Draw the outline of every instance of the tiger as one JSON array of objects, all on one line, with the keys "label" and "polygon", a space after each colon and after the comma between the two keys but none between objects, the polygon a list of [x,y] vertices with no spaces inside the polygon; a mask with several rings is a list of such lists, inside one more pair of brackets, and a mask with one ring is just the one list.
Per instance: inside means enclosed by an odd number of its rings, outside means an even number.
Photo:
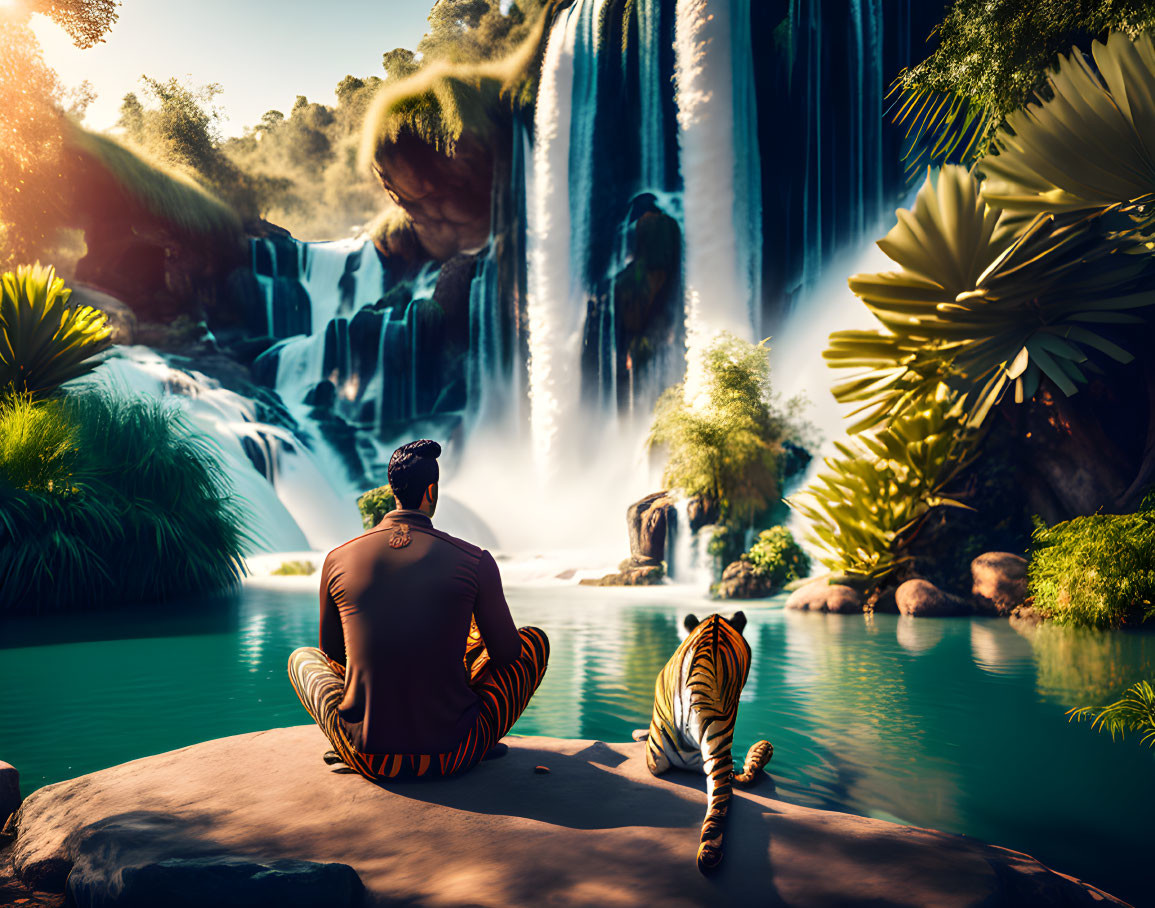
[{"label": "tiger", "polygon": [[705,875],[718,867],[722,859],[722,831],[731,795],[731,781],[745,787],[754,783],[774,753],[772,743],[763,739],[750,746],[742,773],[735,774],[731,755],[734,727],[740,694],[749,674],[751,650],[741,633],[748,621],[740,610],[729,621],[715,613],[700,622],[692,613],[683,622],[689,634],[660,672],[656,680],[653,712],[648,732],[638,732],[635,737],[646,742],[646,764],[655,777],[672,768],[706,772],[708,802],[697,855],[697,867]]}]

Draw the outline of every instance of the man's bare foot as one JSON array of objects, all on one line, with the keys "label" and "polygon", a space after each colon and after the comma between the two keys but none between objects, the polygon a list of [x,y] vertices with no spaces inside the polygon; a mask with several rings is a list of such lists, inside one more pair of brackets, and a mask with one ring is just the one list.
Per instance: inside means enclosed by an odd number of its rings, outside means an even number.
[{"label": "man's bare foot", "polygon": [[634,741],[640,742],[648,740],[649,734],[649,728],[637,729],[632,732],[631,736]]},{"label": "man's bare foot", "polygon": [[483,758],[483,761],[495,759],[505,756],[509,749],[508,745],[499,741],[492,747],[487,752]]}]

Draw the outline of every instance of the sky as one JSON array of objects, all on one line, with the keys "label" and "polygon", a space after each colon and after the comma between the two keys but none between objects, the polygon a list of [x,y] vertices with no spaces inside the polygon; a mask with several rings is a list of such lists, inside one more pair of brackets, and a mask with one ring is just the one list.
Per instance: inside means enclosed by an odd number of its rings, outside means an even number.
[{"label": "sky", "polygon": [[246,126],[255,125],[266,110],[277,109],[287,114],[299,93],[321,103],[335,104],[334,88],[346,74],[383,76],[381,54],[396,47],[414,48],[424,31],[431,0],[197,0],[193,3],[175,3],[170,0],[122,0],[118,19],[103,43],[88,50],[77,50],[63,31],[40,15],[32,23],[44,50],[44,58],[67,88],[88,80],[98,95],[85,116],[85,125],[102,131],[115,125],[124,94],[138,90],[141,75],[163,80],[174,76],[198,86],[218,82],[224,90],[216,102],[227,118],[221,124],[224,135],[239,135]]}]

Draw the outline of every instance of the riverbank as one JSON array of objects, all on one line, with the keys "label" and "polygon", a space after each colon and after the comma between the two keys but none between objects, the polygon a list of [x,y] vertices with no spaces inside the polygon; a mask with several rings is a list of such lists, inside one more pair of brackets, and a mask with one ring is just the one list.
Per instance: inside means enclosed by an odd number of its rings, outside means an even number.
[{"label": "riverbank", "polygon": [[[694,860],[705,801],[703,776],[677,773],[655,780],[645,768],[643,744],[511,736],[507,756],[484,763],[460,779],[376,786],[322,762],[326,741],[314,726],[297,726],[218,739],[120,765],[41,789],[30,795],[10,826],[17,837],[4,851],[19,878],[45,892],[69,891],[78,906],[109,903],[206,903],[197,885],[218,886],[224,866],[238,887],[271,886],[296,872],[301,899],[321,885],[339,887],[342,904],[532,905],[887,904],[918,905],[1125,904],[1022,854],[964,837],[785,803],[774,797],[773,769],[752,791],[736,792],[728,820],[723,868],[710,879],[698,873]],[[217,908],[228,906],[228,888],[211,891]],[[364,886],[361,897],[350,873]]]}]

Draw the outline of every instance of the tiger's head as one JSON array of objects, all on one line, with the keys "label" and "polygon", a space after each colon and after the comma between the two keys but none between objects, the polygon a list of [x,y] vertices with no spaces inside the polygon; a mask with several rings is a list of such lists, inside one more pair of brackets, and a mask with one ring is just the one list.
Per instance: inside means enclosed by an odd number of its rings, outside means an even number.
[{"label": "tiger's head", "polygon": [[[705,622],[707,624],[715,619],[726,623],[735,631],[741,635],[747,623],[747,619],[743,612],[739,610],[728,620],[716,613],[708,616]],[[683,623],[685,628],[688,633],[692,633],[699,625],[703,624],[696,616],[691,613],[686,616]]]}]

